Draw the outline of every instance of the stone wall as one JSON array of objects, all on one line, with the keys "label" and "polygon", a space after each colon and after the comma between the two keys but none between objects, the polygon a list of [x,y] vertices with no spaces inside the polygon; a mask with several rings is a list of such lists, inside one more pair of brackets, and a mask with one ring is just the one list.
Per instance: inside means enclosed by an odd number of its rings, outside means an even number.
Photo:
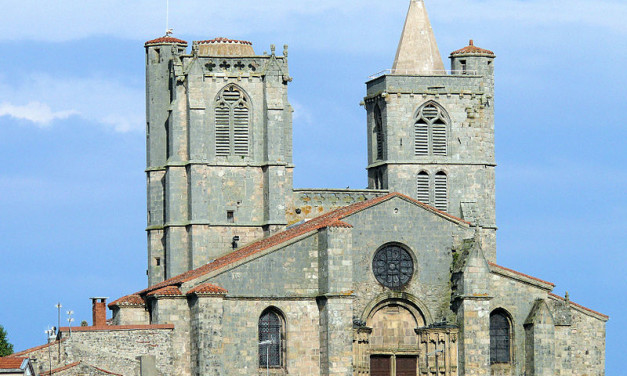
[{"label": "stone wall", "polygon": [[67,364],[79,360],[86,364],[102,368],[108,371],[128,376],[139,376],[140,364],[137,358],[142,355],[155,355],[157,368],[163,375],[174,374],[174,357],[172,336],[173,328],[161,329],[133,329],[133,327],[109,327],[101,330],[83,330],[73,331],[71,336],[64,332],[65,340],[63,344]]},{"label": "stone wall", "polygon": [[293,192],[293,207],[289,207],[286,213],[288,224],[293,224],[303,220],[310,219],[341,207],[347,206],[354,203],[364,201],[385,195],[389,192],[385,190],[361,190],[339,189],[295,189]]}]

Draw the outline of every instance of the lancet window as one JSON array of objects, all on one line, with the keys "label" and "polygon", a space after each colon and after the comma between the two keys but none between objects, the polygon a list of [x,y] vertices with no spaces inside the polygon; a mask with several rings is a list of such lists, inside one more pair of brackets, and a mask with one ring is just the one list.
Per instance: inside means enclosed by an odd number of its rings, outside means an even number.
[{"label": "lancet window", "polygon": [[497,363],[509,363],[511,358],[510,353],[510,336],[511,328],[510,321],[506,314],[501,310],[496,310],[491,313],[490,318],[490,360],[492,364]]},{"label": "lancet window", "polygon": [[429,155],[446,156],[448,153],[448,136],[449,120],[445,110],[434,102],[429,102],[421,108],[416,117],[414,129],[414,147],[416,156],[425,156]]},{"label": "lancet window", "polygon": [[378,105],[376,105],[374,110],[374,114],[375,126],[374,131],[376,138],[376,160],[384,160],[384,136],[382,118],[381,111]]},{"label": "lancet window", "polygon": [[220,94],[216,99],[215,108],[215,144],[217,156],[227,156],[231,155],[242,156],[246,156],[249,154],[250,112],[250,104],[248,98],[241,89],[234,85],[228,85]]},{"label": "lancet window", "polygon": [[421,171],[417,176],[417,188],[416,199],[422,202],[432,206],[439,210],[444,211],[448,211],[448,175],[443,171],[439,171],[432,178],[427,171]]},{"label": "lancet window", "polygon": [[269,308],[260,315],[258,327],[259,335],[259,368],[265,368],[270,367],[275,368],[283,366],[283,343],[285,332],[284,320],[281,314],[275,309]]}]

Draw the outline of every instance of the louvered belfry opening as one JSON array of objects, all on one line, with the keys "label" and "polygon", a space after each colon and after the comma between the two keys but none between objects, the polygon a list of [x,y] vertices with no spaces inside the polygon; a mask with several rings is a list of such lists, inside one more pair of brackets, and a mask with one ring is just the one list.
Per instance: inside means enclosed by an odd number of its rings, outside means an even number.
[{"label": "louvered belfry opening", "polygon": [[374,131],[376,134],[376,160],[384,160],[384,137],[382,119],[381,111],[377,103],[374,110],[374,114],[375,126]]},{"label": "louvered belfry opening", "polygon": [[426,204],[430,204],[430,192],[429,185],[430,178],[428,172],[422,171],[418,174],[417,181],[417,200],[418,200]]},{"label": "louvered belfry opening", "polygon": [[249,105],[247,96],[236,85],[228,85],[221,93],[216,100],[215,111],[215,132],[216,156],[227,156],[231,155],[242,156],[249,156],[249,126],[250,124]]},{"label": "louvered belfry opening", "polygon": [[446,156],[448,153],[448,118],[444,110],[434,103],[428,103],[422,107],[417,116],[415,124],[414,135],[415,156],[421,156],[433,155]]},{"label": "louvered belfry opening", "polygon": [[506,315],[502,312],[497,311],[490,314],[490,359],[491,363],[510,363],[510,324]]},{"label": "louvered belfry opening", "polygon": [[[259,365],[261,368],[270,367],[282,367],[282,321],[278,314],[271,309],[267,309],[261,316],[259,322]],[[271,343],[263,343],[269,341]]]},{"label": "louvered belfry opening", "polygon": [[421,171],[417,176],[417,182],[416,199],[422,202],[430,205],[441,211],[448,211],[448,176],[443,170],[436,173],[432,181],[429,173],[425,171]]},{"label": "louvered belfry opening", "polygon": [[448,207],[448,179],[447,174],[441,171],[436,174],[434,180],[434,205],[436,209],[443,211],[447,211]]}]

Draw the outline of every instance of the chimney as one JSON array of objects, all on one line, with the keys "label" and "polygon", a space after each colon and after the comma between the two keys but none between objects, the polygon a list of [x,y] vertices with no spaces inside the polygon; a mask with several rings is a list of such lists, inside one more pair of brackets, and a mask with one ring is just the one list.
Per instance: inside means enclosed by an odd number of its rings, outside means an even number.
[{"label": "chimney", "polygon": [[92,310],[93,326],[99,327],[100,326],[107,326],[106,320],[107,322],[106,314],[107,316],[106,309],[106,303],[107,297],[92,297]]}]

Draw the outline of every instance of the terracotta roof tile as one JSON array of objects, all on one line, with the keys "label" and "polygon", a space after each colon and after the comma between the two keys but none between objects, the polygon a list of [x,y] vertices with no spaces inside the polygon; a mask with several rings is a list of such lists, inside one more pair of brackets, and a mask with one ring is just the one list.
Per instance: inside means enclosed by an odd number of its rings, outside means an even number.
[{"label": "terracotta roof tile", "polygon": [[109,309],[110,308],[118,306],[145,306],[145,302],[144,301],[140,296],[135,294],[132,294],[118,299],[108,304]]},{"label": "terracotta roof tile", "polygon": [[47,344],[42,345],[28,349],[22,351],[17,353],[12,354],[10,357],[16,357],[28,354],[33,352],[39,350],[55,345],[66,340],[65,338],[64,338],[59,341],[54,341]]},{"label": "terracotta roof tile", "polygon": [[[152,324],[150,325],[115,325],[97,326],[93,326],[81,327],[83,326],[72,327],[72,332],[79,332],[102,331],[116,331],[139,330],[146,330],[169,329],[174,329],[174,324]],[[62,327],[58,330],[61,332],[69,332],[69,327]]]},{"label": "terracotta roof tile", "polygon": [[319,229],[327,227],[340,225],[344,227],[349,224],[344,224],[340,220],[382,202],[398,197],[411,202],[458,224],[470,225],[470,223],[447,213],[443,212],[403,194],[397,193],[390,194],[343,207],[314,218],[302,224],[285,230],[236,250],[217,259],[212,262],[154,285],[137,293],[139,295],[148,294],[168,286],[179,286],[184,283],[229,265],[263,251]]},{"label": "terracotta roof tile", "polygon": [[228,39],[228,38],[219,37],[214,39],[210,40],[197,41],[198,44],[205,44],[224,43],[243,44],[248,45],[252,45],[252,42],[249,41],[237,40]]},{"label": "terracotta roof tile", "polygon": [[176,38],[168,36],[164,36],[156,39],[150,40],[145,43],[145,46],[160,44],[180,44],[185,45],[189,44],[186,41]]},{"label": "terracotta roof tile", "polygon": [[79,361],[77,362],[71,363],[61,367],[47,371],[41,372],[40,376],[41,375],[49,375],[53,374],[70,369],[80,365],[81,362]]},{"label": "terracotta roof tile", "polygon": [[[597,311],[595,311],[591,309],[571,301],[569,301],[571,305],[572,305],[579,308],[594,314],[598,315],[607,319],[611,318],[610,317]],[[560,296],[553,293],[549,293],[550,296],[559,300],[564,301],[565,301],[565,298]]]},{"label": "terracotta roof tile", "polygon": [[463,48],[455,51],[451,53],[451,56],[460,55],[485,55],[494,57],[495,56],[494,52],[474,46],[474,41],[470,39],[469,46]]},{"label": "terracotta roof tile", "polygon": [[189,290],[187,294],[208,295],[222,295],[227,293],[228,291],[225,289],[213,284],[207,283],[200,285],[190,290]]},{"label": "terracotta roof tile", "polygon": [[20,357],[0,357],[0,369],[20,369],[21,366],[23,362],[23,361],[28,358]]},{"label": "terracotta roof tile", "polygon": [[167,286],[153,291],[146,295],[149,296],[184,296],[181,292],[178,287],[172,286]]},{"label": "terracotta roof tile", "polygon": [[546,284],[550,285],[554,287],[555,287],[555,284],[529,275],[501,266],[491,262],[489,262],[489,265],[521,276],[540,282]]}]

